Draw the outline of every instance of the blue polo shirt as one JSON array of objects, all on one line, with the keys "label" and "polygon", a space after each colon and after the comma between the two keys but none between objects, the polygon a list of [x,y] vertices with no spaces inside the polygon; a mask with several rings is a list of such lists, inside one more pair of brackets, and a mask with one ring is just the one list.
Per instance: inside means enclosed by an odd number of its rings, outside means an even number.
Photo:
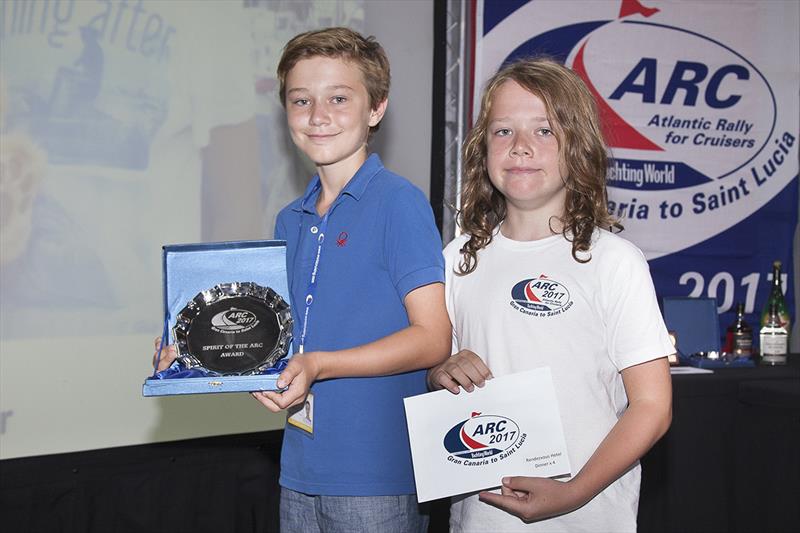
[{"label": "blue polo shirt", "polygon": [[[422,192],[405,179],[386,170],[377,155],[370,156],[331,205],[318,266],[316,286],[306,329],[304,351],[333,351],[367,344],[409,326],[403,300],[415,288],[445,280],[440,238],[429,203]],[[305,494],[352,496],[414,494],[415,488],[402,398],[426,392],[424,370],[390,376],[330,379],[314,383],[314,437],[287,423],[282,450],[280,485]],[[314,208],[321,189],[319,177],[314,176],[304,195],[279,212],[274,237],[287,240],[287,268],[294,322],[294,350],[298,349],[310,279],[318,248],[318,238],[323,221]]]}]

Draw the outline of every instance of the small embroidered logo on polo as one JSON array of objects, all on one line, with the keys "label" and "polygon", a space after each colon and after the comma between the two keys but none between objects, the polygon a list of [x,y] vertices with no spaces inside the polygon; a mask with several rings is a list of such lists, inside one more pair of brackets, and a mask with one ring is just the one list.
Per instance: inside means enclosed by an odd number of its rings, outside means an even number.
[{"label": "small embroidered logo on polo", "polygon": [[347,243],[347,241],[349,237],[348,233],[344,231],[342,231],[338,236],[336,240],[336,243],[338,247],[344,247]]},{"label": "small embroidered logo on polo", "polygon": [[515,309],[526,315],[541,317],[546,317],[558,315],[569,309],[575,303],[571,300],[569,291],[565,285],[542,274],[536,278],[522,280],[514,285],[511,292],[512,298],[510,305]]}]

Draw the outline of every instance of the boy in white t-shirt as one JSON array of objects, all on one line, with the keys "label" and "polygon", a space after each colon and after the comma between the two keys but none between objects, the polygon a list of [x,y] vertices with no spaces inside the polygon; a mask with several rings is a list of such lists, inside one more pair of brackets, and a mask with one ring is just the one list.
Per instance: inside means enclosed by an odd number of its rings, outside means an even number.
[{"label": "boy in white t-shirt", "polygon": [[666,432],[671,420],[671,381],[666,357],[674,351],[659,311],[646,259],[635,246],[607,230],[620,225],[610,217],[606,208],[607,155],[592,95],[578,76],[557,62],[527,59],[506,66],[488,81],[477,122],[464,144],[464,188],[460,224],[465,233],[445,248],[447,300],[457,354],[428,372],[428,387],[459,393],[460,386],[469,392],[492,377],[544,366],[551,367],[574,476],[566,482],[525,476],[503,478],[500,492],[483,492],[454,500],[451,510],[452,531],[635,531],[640,479],[639,458]]}]

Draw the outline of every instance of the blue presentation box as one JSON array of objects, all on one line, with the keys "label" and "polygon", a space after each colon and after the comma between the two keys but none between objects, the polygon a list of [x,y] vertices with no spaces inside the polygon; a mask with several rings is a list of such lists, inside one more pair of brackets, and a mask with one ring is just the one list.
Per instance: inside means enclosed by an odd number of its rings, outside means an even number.
[{"label": "blue presentation box", "polygon": [[[223,283],[240,282],[252,282],[266,287],[270,287],[288,303],[289,297],[285,258],[286,250],[285,241],[260,240],[252,241],[167,245],[163,247],[163,278],[165,339],[171,344],[175,341],[171,332],[177,316],[187,303],[202,291]],[[170,370],[161,372],[146,379],[143,388],[143,396],[155,396],[231,392],[244,392],[278,390],[276,383],[279,373],[292,353],[291,342],[288,354],[263,374],[239,376],[220,376],[207,373],[184,378],[189,372],[177,363]]]}]

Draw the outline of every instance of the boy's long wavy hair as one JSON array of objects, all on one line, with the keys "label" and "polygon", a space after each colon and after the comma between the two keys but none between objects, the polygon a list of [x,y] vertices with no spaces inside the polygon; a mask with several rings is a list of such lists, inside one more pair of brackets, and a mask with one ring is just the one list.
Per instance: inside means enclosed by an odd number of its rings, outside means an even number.
[{"label": "boy's long wavy hair", "polygon": [[477,266],[477,252],[492,241],[493,231],[506,216],[506,203],[504,197],[491,183],[487,170],[487,130],[493,99],[498,88],[511,79],[542,100],[548,113],[548,119],[558,142],[560,158],[566,171],[564,179],[567,192],[563,216],[558,219],[563,228],[562,234],[572,242],[572,257],[579,262],[587,262],[592,258],[581,259],[577,253],[589,251],[594,227],[623,229],[618,221],[607,212],[606,176],[608,168],[607,146],[604,142],[594,98],[582,80],[573,71],[554,61],[543,58],[529,58],[516,61],[505,66],[488,81],[483,93],[480,111],[476,122],[466,139],[462,150],[463,170],[462,206],[458,216],[459,225],[470,237],[461,250],[462,257],[457,272],[462,275],[472,272]]}]

